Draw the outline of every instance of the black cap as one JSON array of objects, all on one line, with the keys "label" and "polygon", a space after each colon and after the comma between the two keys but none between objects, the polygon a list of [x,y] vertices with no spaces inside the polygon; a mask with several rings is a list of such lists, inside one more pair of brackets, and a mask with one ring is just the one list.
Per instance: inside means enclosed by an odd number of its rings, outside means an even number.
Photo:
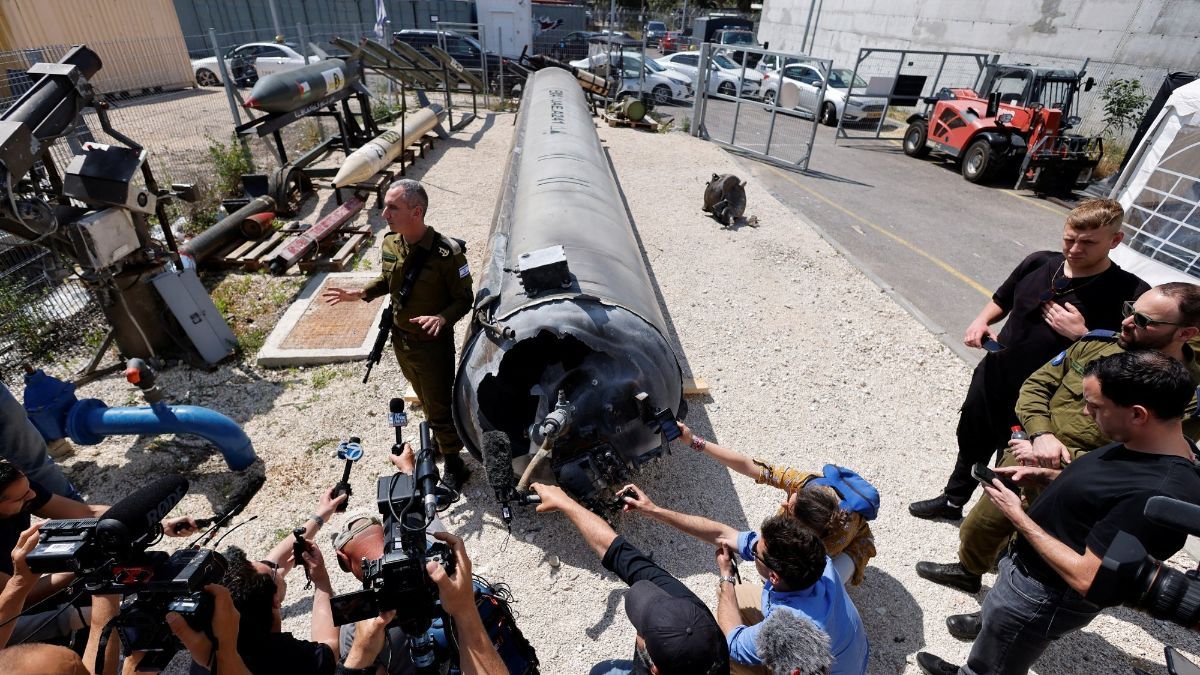
[{"label": "black cap", "polygon": [[625,595],[625,607],[628,618],[645,642],[648,654],[661,675],[725,675],[729,673],[729,659],[726,639],[709,610],[696,602],[685,598],[672,596],[651,581],[641,580],[632,585]]}]

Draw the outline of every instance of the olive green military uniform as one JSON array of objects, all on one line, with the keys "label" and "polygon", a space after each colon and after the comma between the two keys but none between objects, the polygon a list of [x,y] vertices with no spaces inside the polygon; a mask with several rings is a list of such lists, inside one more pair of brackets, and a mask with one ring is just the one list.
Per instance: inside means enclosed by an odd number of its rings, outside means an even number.
[{"label": "olive green military uniform", "polygon": [[[1083,413],[1083,372],[1086,365],[1096,359],[1125,351],[1118,345],[1115,332],[1098,330],[1089,333],[1030,376],[1022,386],[1016,409],[1017,416],[1029,436],[1050,432],[1064,445],[1073,459],[1110,442],[1091,418]],[[1015,531],[1011,522],[985,494],[960,525],[959,561],[967,572],[980,575],[989,571]],[[1197,401],[1194,397],[1185,412],[1184,431],[1189,438],[1200,439],[1200,418],[1197,414]],[[1200,384],[1200,367],[1191,348],[1184,345],[1185,362],[1194,383]],[[1041,492],[1040,488],[1022,487],[1026,507]],[[997,466],[1017,466],[1018,462],[1010,451],[1006,451]]]},{"label": "olive green military uniform", "polygon": [[[382,245],[382,275],[364,289],[363,299],[367,301],[390,293],[393,305],[393,322],[392,344],[403,375],[411,383],[424,411],[441,455],[457,454],[463,446],[454,426],[451,414],[452,389],[454,374],[454,324],[468,313],[472,305],[472,282],[463,243],[439,234],[429,227],[419,241],[411,245],[394,233],[385,234]],[[428,253],[406,302],[401,306],[399,296],[404,276],[412,262],[411,252],[416,246],[426,249]],[[409,319],[425,315],[442,317],[445,323],[437,337],[431,337]]]}]

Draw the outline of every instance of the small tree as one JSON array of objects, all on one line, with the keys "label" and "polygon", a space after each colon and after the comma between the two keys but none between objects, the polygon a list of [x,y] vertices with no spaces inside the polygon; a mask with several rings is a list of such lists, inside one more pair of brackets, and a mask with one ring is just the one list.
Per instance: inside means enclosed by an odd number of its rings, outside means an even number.
[{"label": "small tree", "polygon": [[1102,90],[1100,96],[1103,104],[1105,127],[1102,133],[1111,137],[1121,135],[1127,129],[1135,129],[1140,122],[1150,101],[1150,97],[1143,92],[1140,80],[1113,79],[1109,81]]}]

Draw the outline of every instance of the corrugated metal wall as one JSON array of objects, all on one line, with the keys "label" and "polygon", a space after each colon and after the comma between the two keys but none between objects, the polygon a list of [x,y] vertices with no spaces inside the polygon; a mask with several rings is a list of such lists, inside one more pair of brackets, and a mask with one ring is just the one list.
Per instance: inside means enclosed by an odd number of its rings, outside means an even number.
[{"label": "corrugated metal wall", "polygon": [[[268,0],[173,0],[188,48],[194,57],[211,56],[211,47],[207,40],[208,29],[213,28],[218,34],[239,33],[254,33],[257,40],[267,40],[276,33]],[[329,32],[347,32],[350,27],[369,27],[375,23],[374,0],[275,0],[281,31],[291,40],[297,24],[303,25],[314,40]],[[392,31],[407,28],[433,28],[430,16],[436,16],[443,22],[475,22],[474,0],[385,0]]]},{"label": "corrugated metal wall", "polygon": [[92,82],[102,92],[136,91],[154,88],[180,88],[194,85],[194,78],[172,0],[0,0],[0,51],[27,52],[27,57],[8,59],[3,67],[9,76],[38,60],[57,60],[68,45],[85,43],[100,54],[105,66]]}]

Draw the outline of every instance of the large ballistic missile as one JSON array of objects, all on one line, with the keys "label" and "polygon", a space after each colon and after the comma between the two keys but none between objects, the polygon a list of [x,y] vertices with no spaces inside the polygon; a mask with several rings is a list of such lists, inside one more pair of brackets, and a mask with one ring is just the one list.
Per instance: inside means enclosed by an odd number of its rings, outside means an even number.
[{"label": "large ballistic missile", "polygon": [[287,113],[324,98],[350,86],[358,80],[357,62],[338,59],[329,59],[316,62],[304,67],[273,74],[259,79],[252,89],[244,106],[270,113]]},{"label": "large ballistic missile", "polygon": [[[681,369],[667,337],[667,327],[635,235],[581,89],[573,75],[559,68],[543,68],[527,80],[489,241],[487,262],[481,274],[471,327],[465,340],[454,389],[454,418],[462,440],[487,467],[508,450],[514,474],[487,478],[498,494],[510,488],[514,475],[529,480],[553,480],[594,508],[610,502],[611,496],[641,464],[661,454],[662,438],[653,422],[683,412]],[[549,453],[549,461],[531,458]]]},{"label": "large ballistic missile", "polygon": [[388,166],[401,152],[445,120],[446,111],[438,105],[430,105],[406,116],[404,124],[391,127],[347,156],[333,180],[334,187],[342,187],[364,181]]}]

